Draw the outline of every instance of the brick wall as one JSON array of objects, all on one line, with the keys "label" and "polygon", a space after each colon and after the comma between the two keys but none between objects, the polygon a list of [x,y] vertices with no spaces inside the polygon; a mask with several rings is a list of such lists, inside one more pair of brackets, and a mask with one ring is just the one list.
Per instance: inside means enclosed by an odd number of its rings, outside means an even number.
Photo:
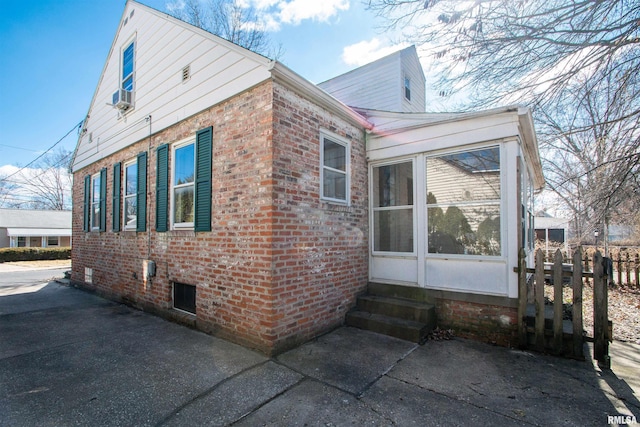
[{"label": "brick wall", "polygon": [[473,302],[439,298],[435,300],[438,326],[442,329],[453,329],[456,336],[478,340],[503,346],[512,347],[518,345],[517,324],[517,308]]},{"label": "brick wall", "polygon": [[[283,349],[343,323],[346,312],[355,304],[355,295],[366,290],[368,275],[368,181],[363,129],[341,120],[282,86],[276,85],[274,89],[274,152],[274,183],[273,264],[274,281],[273,298],[280,303],[274,307],[277,321],[273,332]],[[346,206],[322,201],[320,195],[320,129],[328,131],[349,142],[351,167],[350,205]]]},{"label": "brick wall", "polygon": [[[73,281],[83,283],[86,267],[93,269],[92,285],[82,284],[109,297],[191,324],[201,329],[268,353],[278,352],[340,324],[358,292],[365,288],[367,277],[367,171],[362,130],[339,119],[276,83],[267,82],[132,145],[108,158],[86,167],[75,174],[73,197]],[[174,231],[155,233],[155,183],[156,147],[194,136],[196,131],[213,125],[212,232]],[[132,160],[140,151],[148,151],[147,212],[147,232],[111,231],[113,164]],[[342,206],[320,202],[319,194],[319,128],[324,128],[351,141],[352,175],[352,205]],[[96,173],[107,167],[107,232],[82,232],[84,176]],[[195,285],[197,289],[197,317],[172,310],[172,282]],[[142,267],[144,259],[156,261],[157,275],[148,281],[143,278]]]}]

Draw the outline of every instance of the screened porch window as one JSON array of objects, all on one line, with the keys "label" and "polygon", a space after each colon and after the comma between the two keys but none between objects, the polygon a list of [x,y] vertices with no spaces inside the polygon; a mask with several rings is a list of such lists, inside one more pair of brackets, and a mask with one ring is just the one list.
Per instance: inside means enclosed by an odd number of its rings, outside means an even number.
[{"label": "screened porch window", "polygon": [[427,179],[427,216],[428,254],[453,254],[495,256],[501,255],[501,226],[500,207],[501,193],[500,170],[500,151],[499,146],[428,157],[426,161]]},{"label": "screened porch window", "polygon": [[389,252],[410,253],[414,252],[413,199],[413,163],[410,161],[401,163],[373,167],[373,195],[374,251],[383,252]]}]

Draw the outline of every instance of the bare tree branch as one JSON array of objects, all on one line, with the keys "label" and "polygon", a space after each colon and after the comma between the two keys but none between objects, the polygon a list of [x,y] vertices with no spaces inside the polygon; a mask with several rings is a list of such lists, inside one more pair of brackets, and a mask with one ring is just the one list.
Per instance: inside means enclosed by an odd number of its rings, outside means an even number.
[{"label": "bare tree branch", "polygon": [[282,56],[282,47],[273,44],[266,30],[266,25],[260,18],[254,7],[238,0],[186,0],[183,7],[172,11],[175,17],[214,34],[252,51],[276,60]]}]

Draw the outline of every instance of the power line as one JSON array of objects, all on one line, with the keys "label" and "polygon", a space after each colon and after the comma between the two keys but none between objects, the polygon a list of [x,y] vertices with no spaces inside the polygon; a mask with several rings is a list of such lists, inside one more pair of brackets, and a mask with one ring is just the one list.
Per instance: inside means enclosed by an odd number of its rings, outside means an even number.
[{"label": "power line", "polygon": [[9,148],[22,150],[37,153],[35,152],[39,152],[36,150],[32,150],[22,147],[18,147],[10,145],[4,144],[0,144],[0,147],[5,147]]},{"label": "power line", "polygon": [[0,179],[0,181],[4,181],[9,178],[14,176],[30,166],[45,155],[61,142],[75,130],[79,128],[85,120],[82,120],[76,125],[72,128],[61,138],[55,143],[41,154],[29,163],[22,167],[12,174],[4,178]]},{"label": "power line", "polygon": [[[42,176],[57,168],[60,168],[61,165],[68,161],[74,152],[70,151],[56,162],[44,169],[43,167],[42,172],[37,175],[33,176],[28,177],[24,175],[25,179],[29,179],[33,180]],[[22,170],[18,170],[13,174],[3,179],[3,181],[16,184],[23,186],[24,185],[32,185],[23,181],[9,180],[8,178],[20,172]],[[31,169],[34,170],[42,169],[41,168]]]}]

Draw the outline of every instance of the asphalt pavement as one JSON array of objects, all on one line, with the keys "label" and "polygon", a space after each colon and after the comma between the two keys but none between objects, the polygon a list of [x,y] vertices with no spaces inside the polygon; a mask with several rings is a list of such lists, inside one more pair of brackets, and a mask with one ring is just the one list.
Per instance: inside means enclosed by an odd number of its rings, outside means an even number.
[{"label": "asphalt pavement", "polygon": [[58,426],[77,425],[106,426],[188,425],[289,426],[429,426],[450,425],[599,426],[640,419],[640,346],[615,342],[612,346],[612,370],[603,372],[591,361],[574,361],[466,340],[428,341],[424,346],[346,326],[273,358],[57,282],[18,286],[0,296],[0,426]]}]

